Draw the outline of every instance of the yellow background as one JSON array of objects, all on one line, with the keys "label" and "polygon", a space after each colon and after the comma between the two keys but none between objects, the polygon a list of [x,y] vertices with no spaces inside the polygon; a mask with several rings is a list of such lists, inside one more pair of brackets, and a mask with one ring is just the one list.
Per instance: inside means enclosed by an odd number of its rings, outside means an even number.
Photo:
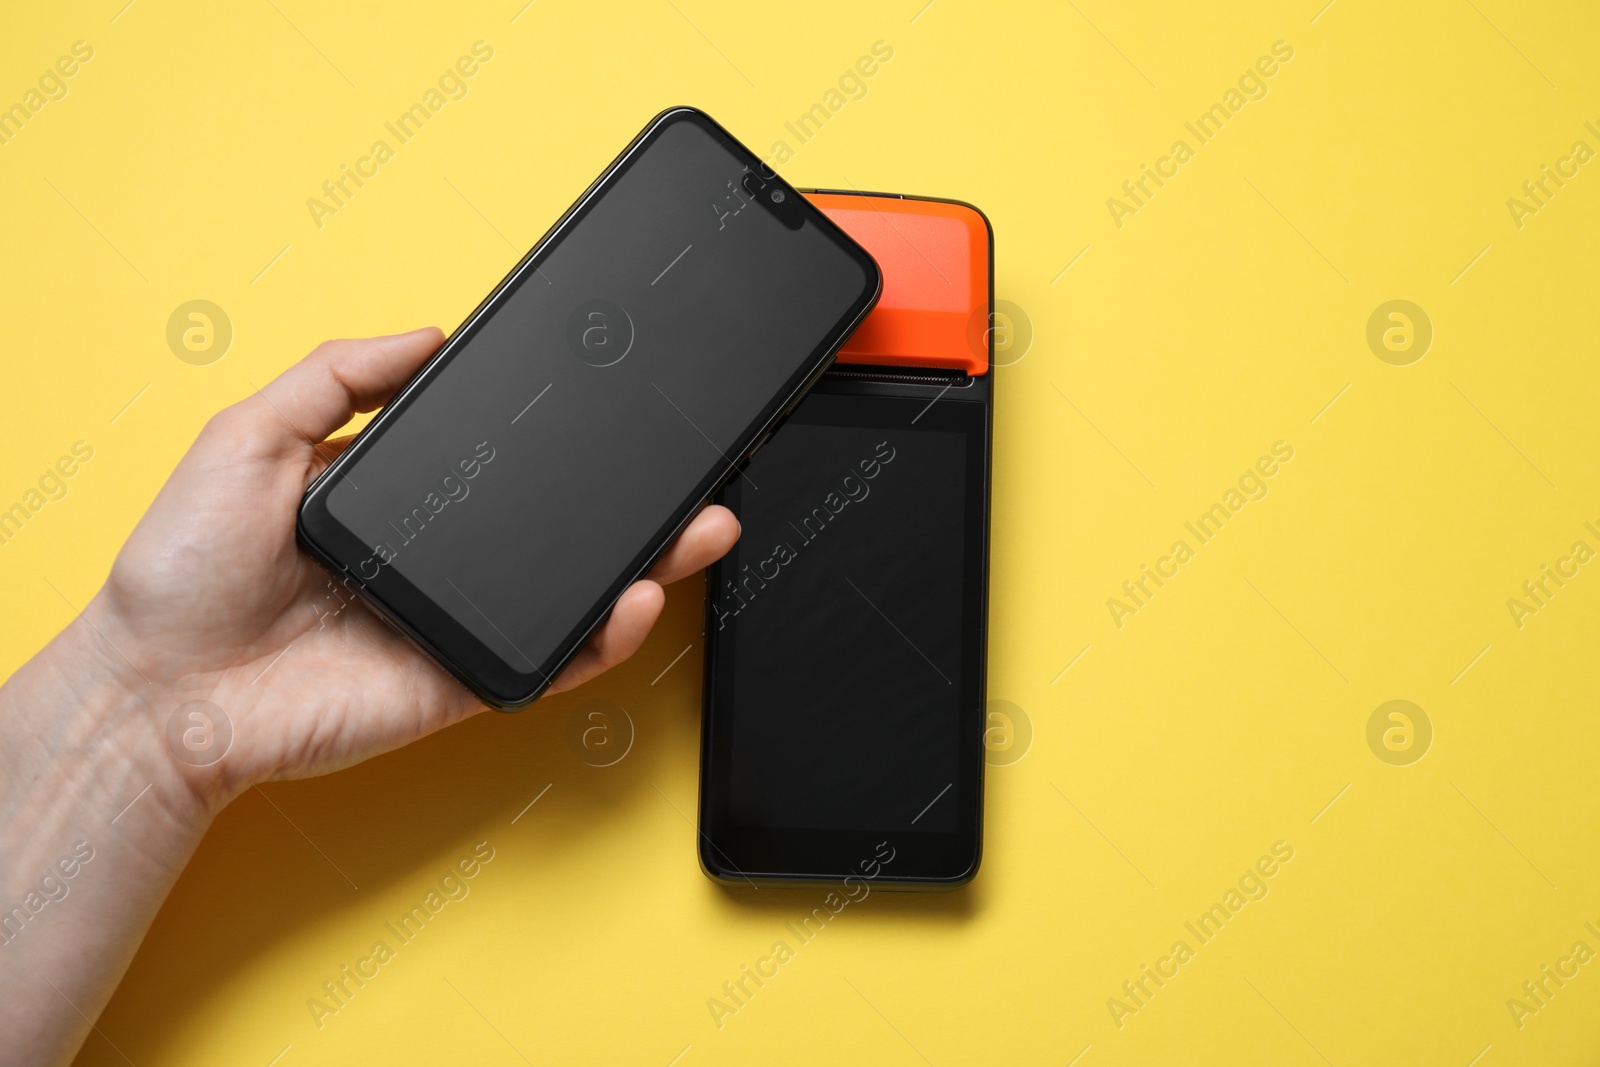
[{"label": "yellow background", "polygon": [[[959,0],[772,5],[646,0],[624,6],[552,0],[417,5],[95,0],[18,8],[0,38],[0,100],[13,101],[80,38],[96,55],[0,154],[5,330],[0,502],[9,506],[77,439],[96,456],[0,553],[4,669],[13,669],[68,620],[98,587],[119,544],[210,412],[249,393],[324,338],[457,323],[654,112],[678,102],[703,106],[761,153],[789,140],[791,182],[960,197],[986,210],[997,232],[997,292],[1032,319],[1033,349],[997,374],[990,695],[1026,710],[1032,750],[989,774],[984,867],[964,893],[873,896],[845,911],[719,1030],[705,1003],[821,899],[817,892],[723,891],[695,863],[700,588],[686,582],[640,655],[602,680],[514,716],[487,715],[345,774],[251,791],[222,816],[165,908],[99,1028],[136,1064],[597,1061],[661,1066],[745,1062],[1484,1064],[1592,1062],[1600,1043],[1600,966],[1589,965],[1519,1031],[1505,1002],[1600,922],[1595,661],[1600,572],[1592,563],[1519,630],[1505,602],[1600,520],[1595,403],[1600,164],[1591,163],[1519,230],[1505,203],[1600,121],[1600,18],[1591,4],[1468,0],[1110,4],[1002,6]],[[319,1031],[305,1002],[481,840],[497,850],[470,890]],[[316,228],[304,203],[481,38],[495,57],[342,211]],[[1296,450],[1269,486],[1120,630],[1105,605],[1279,439]],[[1106,1005],[1280,839],[1296,853],[1254,901],[1119,1030]],[[581,763],[564,740],[571,711],[597,697],[626,707],[638,731],[629,756],[604,770]],[[180,363],[164,341],[168,314],[197,297],[223,306],[236,329],[231,351],[209,367]],[[1436,336],[1421,362],[1391,367],[1366,345],[1368,315],[1399,297],[1424,307]],[[1367,747],[1367,718],[1391,698],[1418,703],[1436,731],[1425,759],[1392,767]],[[1295,55],[1209,145],[1183,131],[1280,39]],[[895,55],[808,145],[784,131],[881,39]],[[1105,202],[1181,137],[1196,157],[1119,230]],[[79,1063],[124,1062],[92,1034]]]}]

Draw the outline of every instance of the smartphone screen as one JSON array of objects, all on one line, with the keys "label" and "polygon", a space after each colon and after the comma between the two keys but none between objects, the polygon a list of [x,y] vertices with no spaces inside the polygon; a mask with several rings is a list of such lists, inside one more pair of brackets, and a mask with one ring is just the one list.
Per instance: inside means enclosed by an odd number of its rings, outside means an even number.
[{"label": "smartphone screen", "polygon": [[322,555],[356,577],[387,614],[492,704],[516,707],[543,689],[620,594],[815,375],[874,300],[879,282],[872,260],[768,170],[762,178],[756,158],[700,113],[683,108],[654,122],[311,491],[302,518],[302,534]]},{"label": "smartphone screen", "polygon": [[[702,802],[706,867],[722,876],[848,873],[884,840],[899,854],[890,876],[955,877],[975,863],[981,770],[988,405],[979,401],[839,394],[830,375],[814,390],[722,495],[744,528],[738,546],[712,571],[707,628],[709,670]],[[987,380],[962,390],[987,395]]]}]

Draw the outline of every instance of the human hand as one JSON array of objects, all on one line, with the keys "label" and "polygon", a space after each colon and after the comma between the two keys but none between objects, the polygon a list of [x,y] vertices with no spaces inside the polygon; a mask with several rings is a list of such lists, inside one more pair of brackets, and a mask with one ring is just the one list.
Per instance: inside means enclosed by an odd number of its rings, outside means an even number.
[{"label": "human hand", "polygon": [[[348,442],[324,440],[359,411],[371,411],[386,402],[439,347],[444,335],[432,328],[388,337],[326,342],[263,389],[212,417],[121,550],[105,587],[85,614],[111,648],[104,656],[132,687],[161,694],[140,702],[150,730],[160,734],[173,708],[199,698],[222,708],[234,731],[227,756],[209,768],[182,768],[183,777],[212,811],[254,782],[319,775],[393,749],[483,709],[472,694],[345,592],[342,599],[328,573],[297,548],[295,515],[307,487]],[[738,538],[738,523],[727,509],[711,505],[698,514],[649,574],[621,595],[610,616],[549,691],[566,690],[625,660],[640,647],[664,606],[663,585],[690,575],[722,556]]]},{"label": "human hand", "polygon": [[[324,440],[352,417],[385,403],[439,347],[443,334],[430,328],[392,337],[328,342],[261,390],[210,419],[125,544],[105,585],[68,627],[0,687],[0,898],[0,906],[37,899],[37,871],[55,871],[67,852],[94,865],[76,876],[70,911],[41,903],[7,913],[0,935],[0,1064],[67,1062],[122,976],[152,918],[217,811],[237,794],[259,782],[325,773],[393,749],[483,709],[470,693],[355,600],[340,597],[330,575],[297,549],[294,524],[303,492],[347,442]],[[636,652],[664,605],[662,585],[686,576],[726,553],[739,534],[732,513],[713,505],[698,514],[646,578],[630,587],[550,691],[573,687]],[[233,735],[221,759],[196,767],[165,740],[168,720],[190,700],[208,700],[225,714]]]}]

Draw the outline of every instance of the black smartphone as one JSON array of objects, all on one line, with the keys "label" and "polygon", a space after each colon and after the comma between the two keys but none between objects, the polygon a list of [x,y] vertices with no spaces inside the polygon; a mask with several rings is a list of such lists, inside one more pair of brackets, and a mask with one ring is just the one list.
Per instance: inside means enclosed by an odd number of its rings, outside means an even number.
[{"label": "black smartphone", "polygon": [[[987,220],[968,204],[855,194],[818,194],[884,271],[884,298],[832,367],[718,498],[738,515],[744,532],[732,552],[708,572],[699,852],[704,872],[728,886],[806,884],[852,877],[898,888],[955,888],[974,877],[981,852],[992,377],[988,324],[992,242]],[[916,366],[940,346],[955,366]]]},{"label": "black smartphone", "polygon": [[825,370],[838,347],[876,302],[882,280],[872,257],[706,114],[678,107],[654,118],[307,492],[298,519],[300,542],[378,612],[493,707],[510,710],[534,701],[575,654],[629,584],[643,576],[674,536]]}]

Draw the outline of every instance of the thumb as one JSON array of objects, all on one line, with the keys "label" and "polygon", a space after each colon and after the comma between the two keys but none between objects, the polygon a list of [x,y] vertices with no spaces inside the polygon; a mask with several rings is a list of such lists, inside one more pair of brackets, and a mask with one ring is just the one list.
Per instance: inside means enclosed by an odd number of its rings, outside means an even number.
[{"label": "thumb", "polygon": [[437,327],[427,327],[406,333],[365,339],[327,341],[238,406],[249,412],[262,436],[279,439],[284,444],[321,442],[358,412],[371,411],[387,402],[437,351],[445,337]]}]

